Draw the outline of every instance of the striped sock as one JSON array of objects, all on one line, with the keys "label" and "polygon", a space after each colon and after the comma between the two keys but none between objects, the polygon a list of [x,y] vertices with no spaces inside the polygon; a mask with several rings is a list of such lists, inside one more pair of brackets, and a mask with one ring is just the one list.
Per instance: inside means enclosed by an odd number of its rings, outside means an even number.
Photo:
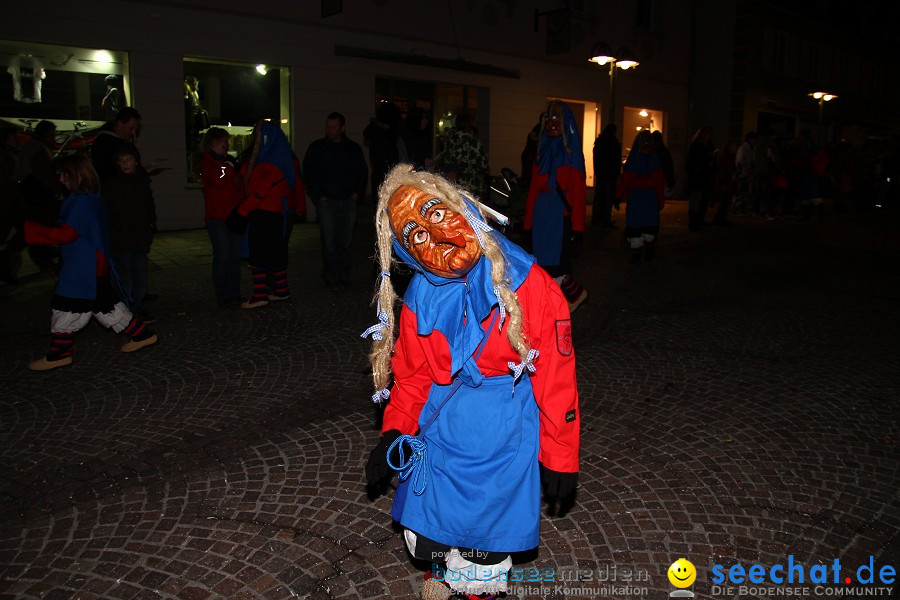
[{"label": "striped sock", "polygon": [[267,300],[269,291],[268,278],[268,272],[266,268],[258,266],[252,265],[251,270],[253,286],[251,301],[252,302]]},{"label": "striped sock", "polygon": [[566,275],[560,285],[562,291],[568,302],[572,302],[577,299],[583,289],[572,276]]},{"label": "striped sock", "polygon": [[128,326],[124,329],[124,333],[130,337],[135,341],[141,341],[149,337],[153,334],[147,327],[143,320],[136,315],[132,315],[132,318]]},{"label": "striped sock", "polygon": [[289,296],[289,290],[287,280],[287,271],[286,267],[279,267],[274,271],[272,275],[274,283],[274,294],[278,296],[285,297]]},{"label": "striped sock", "polygon": [[73,350],[74,332],[51,332],[51,342],[50,349],[46,356],[47,360],[57,360],[72,356]]}]

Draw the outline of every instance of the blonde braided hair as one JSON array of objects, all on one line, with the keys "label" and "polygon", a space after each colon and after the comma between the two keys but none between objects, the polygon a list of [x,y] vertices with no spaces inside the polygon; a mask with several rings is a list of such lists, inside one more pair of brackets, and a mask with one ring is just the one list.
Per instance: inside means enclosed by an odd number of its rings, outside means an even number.
[{"label": "blonde braided hair", "polygon": [[[390,362],[395,342],[394,332],[395,328],[394,305],[399,301],[388,275],[393,261],[392,252],[393,235],[387,211],[388,202],[399,187],[408,186],[422,190],[439,199],[457,214],[464,214],[468,208],[462,197],[471,198],[470,194],[441,177],[428,172],[416,172],[410,164],[398,164],[387,175],[378,192],[378,203],[375,215],[376,237],[376,256],[382,274],[372,301],[387,315],[386,329],[380,339],[374,339],[370,357],[375,388],[380,390],[387,387],[391,373]],[[506,308],[508,316],[507,338],[524,363],[531,349],[524,336],[522,311],[517,296],[509,286],[509,280],[506,276],[506,261],[501,248],[494,238],[498,233],[492,231],[481,234],[484,244],[483,252],[490,262],[492,282]],[[477,203],[473,202],[482,221],[484,217]]]}]

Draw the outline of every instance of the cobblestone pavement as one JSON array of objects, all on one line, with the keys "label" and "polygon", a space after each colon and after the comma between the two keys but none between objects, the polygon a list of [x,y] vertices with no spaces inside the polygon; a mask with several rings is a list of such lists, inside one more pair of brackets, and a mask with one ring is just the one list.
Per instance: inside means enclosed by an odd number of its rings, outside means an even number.
[{"label": "cobblestone pavement", "polygon": [[[699,573],[692,590],[701,598],[815,597],[814,585],[792,597],[764,589],[730,594],[712,587],[712,565],[788,564],[839,564],[854,584],[829,584],[828,589],[856,589],[858,565],[900,567],[898,299],[896,222],[877,215],[837,215],[822,223],[740,220],[732,227],[688,234],[684,203],[667,206],[657,261],[632,265],[620,233],[589,232],[577,265],[591,298],[573,317],[583,424],[582,472],[576,507],[563,518],[543,518],[540,551],[516,557],[519,567],[541,569],[540,580],[515,583],[509,598],[665,598],[672,589],[664,572],[680,556],[692,561]],[[129,356],[118,351],[123,339],[93,323],[77,337],[74,365],[48,373],[31,373],[25,365],[45,351],[52,274],[31,272],[20,285],[0,288],[0,390],[0,598],[316,598],[416,598],[422,571],[410,562],[389,517],[389,497],[370,503],[364,493],[362,466],[375,440],[365,342],[358,334],[372,322],[368,224],[362,224],[357,242],[359,267],[348,287],[328,291],[320,279],[317,227],[300,224],[292,240],[292,301],[250,311],[215,309],[211,300],[209,243],[203,231],[160,234],[152,252],[151,288],[160,298],[147,306],[158,318],[160,344]],[[593,577],[586,590],[561,589],[560,577]]]}]

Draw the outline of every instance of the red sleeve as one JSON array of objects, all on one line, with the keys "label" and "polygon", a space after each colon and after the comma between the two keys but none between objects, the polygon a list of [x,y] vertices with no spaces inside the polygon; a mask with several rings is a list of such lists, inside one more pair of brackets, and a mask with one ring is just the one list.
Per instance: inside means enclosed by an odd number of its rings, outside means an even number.
[{"label": "red sleeve", "polygon": [[567,303],[558,285],[539,267],[535,266],[524,283],[516,292],[523,308],[525,332],[530,342],[540,353],[535,362],[536,371],[531,375],[531,382],[540,412],[540,441],[539,460],[546,468],[560,472],[579,472],[580,426],[580,413],[575,368],[575,357],[572,345],[570,316]]},{"label": "red sleeve", "polygon": [[[281,212],[280,198],[284,197],[281,186],[290,193],[289,189],[280,170],[275,165],[268,163],[261,163],[254,166],[246,186],[246,197],[237,210],[242,216],[246,216],[255,209],[271,210],[273,212]],[[277,198],[278,202],[273,201]]]},{"label": "red sleeve", "polygon": [[48,245],[67,244],[76,240],[80,235],[78,231],[68,225],[62,225],[54,227],[49,227],[33,221],[26,221],[24,225],[25,240],[26,244],[33,245]]},{"label": "red sleeve", "polygon": [[[449,366],[451,362],[448,343],[442,334],[436,331],[427,336],[417,335],[416,315],[404,305],[401,309],[398,338],[392,362],[392,368],[395,382],[384,414],[382,431],[395,429],[404,434],[414,434],[418,429],[418,417],[427,399],[433,383],[450,384]],[[435,371],[435,367],[446,369],[441,371]]]},{"label": "red sleeve", "polygon": [[558,184],[565,194],[568,203],[571,209],[571,222],[572,230],[582,232],[584,231],[586,213],[586,177],[585,172],[569,165],[565,165],[557,169],[556,174]]},{"label": "red sleeve", "polygon": [[[586,211],[586,177],[584,172],[568,165],[556,169],[556,180],[560,188],[566,196],[566,202],[570,205],[572,227],[573,231],[584,231]],[[533,212],[535,203],[538,195],[543,192],[549,191],[548,187],[549,175],[539,173],[539,166],[535,165],[532,170],[532,174],[526,202],[523,229],[528,230],[532,229]]]},{"label": "red sleeve", "polygon": [[657,195],[660,211],[663,207],[665,202],[665,183],[664,174],[661,169],[656,169],[648,176],[643,176],[631,171],[623,171],[619,179],[614,197],[628,201],[628,195],[632,189],[639,188],[653,188]]},{"label": "red sleeve", "polygon": [[264,178],[261,169],[263,165],[256,165],[251,173],[250,179],[246,182],[244,199],[238,207],[238,213],[246,217],[251,212],[259,207],[262,203],[264,196],[261,186],[262,179],[268,180],[268,178]]},{"label": "red sleeve", "polygon": [[201,158],[200,173],[201,181],[204,188],[214,189],[213,190],[226,188],[233,184],[226,175],[227,168],[224,163],[215,159],[207,153],[204,153]]},{"label": "red sleeve", "polygon": [[533,165],[528,193],[526,199],[525,212],[523,226],[523,230],[531,230],[532,226],[533,213],[536,200],[539,193],[547,190],[548,175],[539,174],[539,166]]},{"label": "red sleeve", "polygon": [[662,210],[665,204],[665,180],[663,170],[658,169],[653,172],[652,177],[657,194],[659,210]]},{"label": "red sleeve", "polygon": [[96,255],[96,266],[95,273],[97,277],[101,277],[107,275],[109,272],[109,263],[105,255],[98,249],[95,251]]},{"label": "red sleeve", "polygon": [[201,158],[201,179],[204,189],[219,190],[226,190],[230,192],[232,188],[236,189],[240,193],[243,189],[243,180],[235,170],[233,164],[214,159],[207,153]]}]

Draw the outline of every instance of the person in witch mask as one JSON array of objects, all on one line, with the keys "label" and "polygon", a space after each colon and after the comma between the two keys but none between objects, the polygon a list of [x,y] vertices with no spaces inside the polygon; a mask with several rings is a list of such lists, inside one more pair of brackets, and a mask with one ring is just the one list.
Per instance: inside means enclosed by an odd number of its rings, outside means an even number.
[{"label": "person in witch mask", "polygon": [[240,305],[242,309],[254,309],[276,302],[290,300],[290,293],[288,283],[288,245],[293,225],[295,188],[303,186],[289,141],[279,126],[269,121],[262,120],[255,126],[253,151],[250,159],[241,166],[240,173],[244,180],[245,197],[226,219],[232,231],[239,232],[246,227],[249,254],[248,258],[253,284],[251,297]]},{"label": "person in witch mask", "polygon": [[[528,254],[488,226],[472,195],[442,178],[401,163],[392,170],[381,187],[375,216],[380,277],[375,296],[379,321],[362,335],[373,335],[372,363],[376,403],[388,399],[383,418],[382,436],[366,464],[367,483],[379,494],[397,471],[401,479],[393,500],[392,517],[404,527],[404,538],[412,556],[433,562],[422,587],[422,598],[490,598],[506,590],[511,554],[538,546],[542,483],[546,499],[573,501],[579,470],[580,418],[569,307],[558,285]],[[414,271],[399,313],[399,334],[395,341],[395,293],[389,277],[393,254]]]},{"label": "person in witch mask", "polygon": [[542,129],[526,202],[524,229],[531,231],[532,247],[536,260],[559,284],[567,300],[570,312],[574,312],[588,297],[588,292],[573,278],[571,261],[572,245],[582,240],[586,213],[586,180],[583,151],[574,116],[565,103],[555,100],[550,102],[543,116]]},{"label": "person in witch mask", "polygon": [[655,151],[655,147],[650,131],[643,130],[636,135],[632,145],[616,190],[616,208],[618,209],[621,200],[626,200],[626,223],[625,236],[632,250],[632,262],[639,263],[643,260],[653,260],[660,226],[660,213],[665,203],[664,189],[666,184],[662,165]]}]

